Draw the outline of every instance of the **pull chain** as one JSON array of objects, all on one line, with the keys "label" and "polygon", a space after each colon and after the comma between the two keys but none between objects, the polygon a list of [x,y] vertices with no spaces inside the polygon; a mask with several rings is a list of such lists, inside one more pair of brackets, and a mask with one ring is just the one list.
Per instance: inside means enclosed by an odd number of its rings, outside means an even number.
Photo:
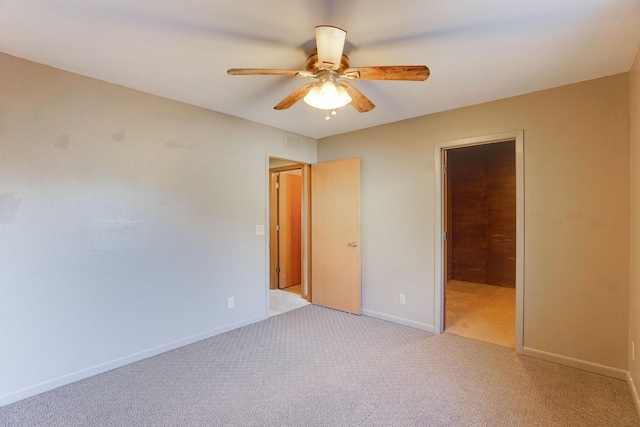
[{"label": "pull chain", "polygon": [[[330,111],[331,110],[326,110],[326,115],[325,120],[330,120],[332,115],[333,116],[335,116],[337,113],[335,109],[332,109],[330,113]],[[330,115],[328,114],[331,114],[331,117]]]}]

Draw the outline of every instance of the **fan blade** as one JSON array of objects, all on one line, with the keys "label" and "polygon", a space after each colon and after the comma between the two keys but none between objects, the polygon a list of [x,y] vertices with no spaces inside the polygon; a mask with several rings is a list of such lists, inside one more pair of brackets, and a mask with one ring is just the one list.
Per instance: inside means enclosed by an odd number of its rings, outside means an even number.
[{"label": "fan blade", "polygon": [[346,69],[339,76],[350,79],[369,80],[396,80],[419,81],[424,81],[430,76],[430,70],[425,66],[376,66],[372,67],[359,67]]},{"label": "fan blade", "polygon": [[317,26],[315,28],[317,52],[318,56],[318,67],[321,69],[337,70],[340,66],[344,47],[346,39],[346,31],[336,27],[330,26]]},{"label": "fan blade", "polygon": [[280,110],[287,109],[304,97],[311,89],[317,82],[311,82],[304,85],[289,95],[277,104],[274,108],[276,110]]},{"label": "fan blade", "polygon": [[363,94],[354,86],[350,83],[345,81],[340,81],[336,83],[343,87],[352,99],[351,104],[358,112],[366,112],[370,111],[375,108],[375,105]]},{"label": "fan blade", "polygon": [[307,71],[300,70],[280,69],[272,69],[250,68],[237,68],[235,69],[229,69],[226,74],[233,75],[266,75],[289,76],[313,77],[316,75]]}]

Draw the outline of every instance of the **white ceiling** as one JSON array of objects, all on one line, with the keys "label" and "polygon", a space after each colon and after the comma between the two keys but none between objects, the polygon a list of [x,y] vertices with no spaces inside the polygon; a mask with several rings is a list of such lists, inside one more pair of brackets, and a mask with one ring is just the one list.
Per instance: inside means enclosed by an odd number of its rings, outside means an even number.
[{"label": "white ceiling", "polygon": [[[40,63],[317,138],[539,90],[628,71],[640,44],[640,0],[395,0],[237,0],[0,0],[0,51]],[[228,76],[227,68],[246,67],[304,69],[305,61],[315,46],[314,26],[324,24],[338,26],[348,31],[346,51],[352,66],[393,65],[428,65],[432,75],[426,82],[352,81],[377,107],[369,113],[359,113],[349,106],[342,108],[332,120],[324,121],[325,112],[299,102],[288,110],[275,111],[272,106],[308,80],[296,77],[264,76]]]}]

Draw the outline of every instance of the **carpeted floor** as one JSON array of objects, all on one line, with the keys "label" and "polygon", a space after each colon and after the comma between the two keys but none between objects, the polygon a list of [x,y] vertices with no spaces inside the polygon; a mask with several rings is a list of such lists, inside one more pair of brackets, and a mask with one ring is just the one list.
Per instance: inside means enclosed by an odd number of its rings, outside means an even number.
[{"label": "carpeted floor", "polygon": [[449,334],[436,335],[363,316],[356,316],[311,305],[227,333],[0,408],[0,426],[13,426],[640,426],[627,383],[562,366],[516,355],[510,348]]},{"label": "carpeted floor", "polygon": [[269,290],[269,316],[275,316],[292,310],[297,309],[309,304],[309,302],[298,294],[290,291],[274,289],[275,290]]},{"label": "carpeted floor", "polygon": [[445,328],[446,332],[510,347],[515,348],[515,289],[511,288],[453,280],[449,280],[446,285]]}]

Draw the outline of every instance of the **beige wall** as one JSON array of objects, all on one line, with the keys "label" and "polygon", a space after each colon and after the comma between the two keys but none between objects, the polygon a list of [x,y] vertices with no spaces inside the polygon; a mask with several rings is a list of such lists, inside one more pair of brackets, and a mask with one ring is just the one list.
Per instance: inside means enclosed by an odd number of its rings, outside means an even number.
[{"label": "beige wall", "polygon": [[640,386],[640,50],[630,73],[630,113],[631,185],[631,203],[630,216],[631,220],[630,273],[629,310],[630,314],[629,325],[630,348],[631,343],[635,343],[635,361],[629,356],[629,363],[628,370],[635,386],[636,393],[635,397],[637,406],[640,412],[640,401],[637,393]]},{"label": "beige wall", "polygon": [[[300,151],[284,148],[285,131],[105,83],[0,54],[0,405],[266,317],[267,313],[267,236],[256,236],[255,226],[267,224],[267,155],[311,163],[316,161],[316,141],[302,136]],[[235,297],[235,309],[227,310],[227,297]]]},{"label": "beige wall", "polygon": [[[266,224],[267,155],[309,163],[316,161],[316,141],[302,137],[301,151],[286,150],[283,131],[61,71],[0,54],[0,313],[0,405],[263,317],[266,309],[266,236],[255,236],[255,225]],[[425,329],[434,323],[434,281],[433,277],[434,143],[518,129],[525,131],[525,346],[611,367],[631,370],[638,383],[638,364],[627,364],[627,326],[631,324],[631,337],[638,342],[639,318],[633,302],[638,300],[638,238],[631,239],[632,315],[628,320],[629,245],[628,78],[625,74],[415,119],[325,139],[317,150],[322,161],[356,156],[363,158],[363,309]],[[638,163],[638,75],[631,73],[632,157]],[[639,167],[634,166],[632,184],[633,234],[638,235]],[[228,311],[225,299],[234,295],[237,308]],[[407,294],[407,305],[398,304],[398,293]]]},{"label": "beige wall", "polygon": [[[434,145],[439,142],[524,129],[525,238],[524,347],[624,371],[627,367],[629,250],[629,118],[628,74],[614,76],[422,117],[323,139],[318,142],[318,161],[324,161],[352,157],[362,157],[363,311],[427,329],[434,324]],[[407,305],[398,304],[399,293],[406,294]]]}]

